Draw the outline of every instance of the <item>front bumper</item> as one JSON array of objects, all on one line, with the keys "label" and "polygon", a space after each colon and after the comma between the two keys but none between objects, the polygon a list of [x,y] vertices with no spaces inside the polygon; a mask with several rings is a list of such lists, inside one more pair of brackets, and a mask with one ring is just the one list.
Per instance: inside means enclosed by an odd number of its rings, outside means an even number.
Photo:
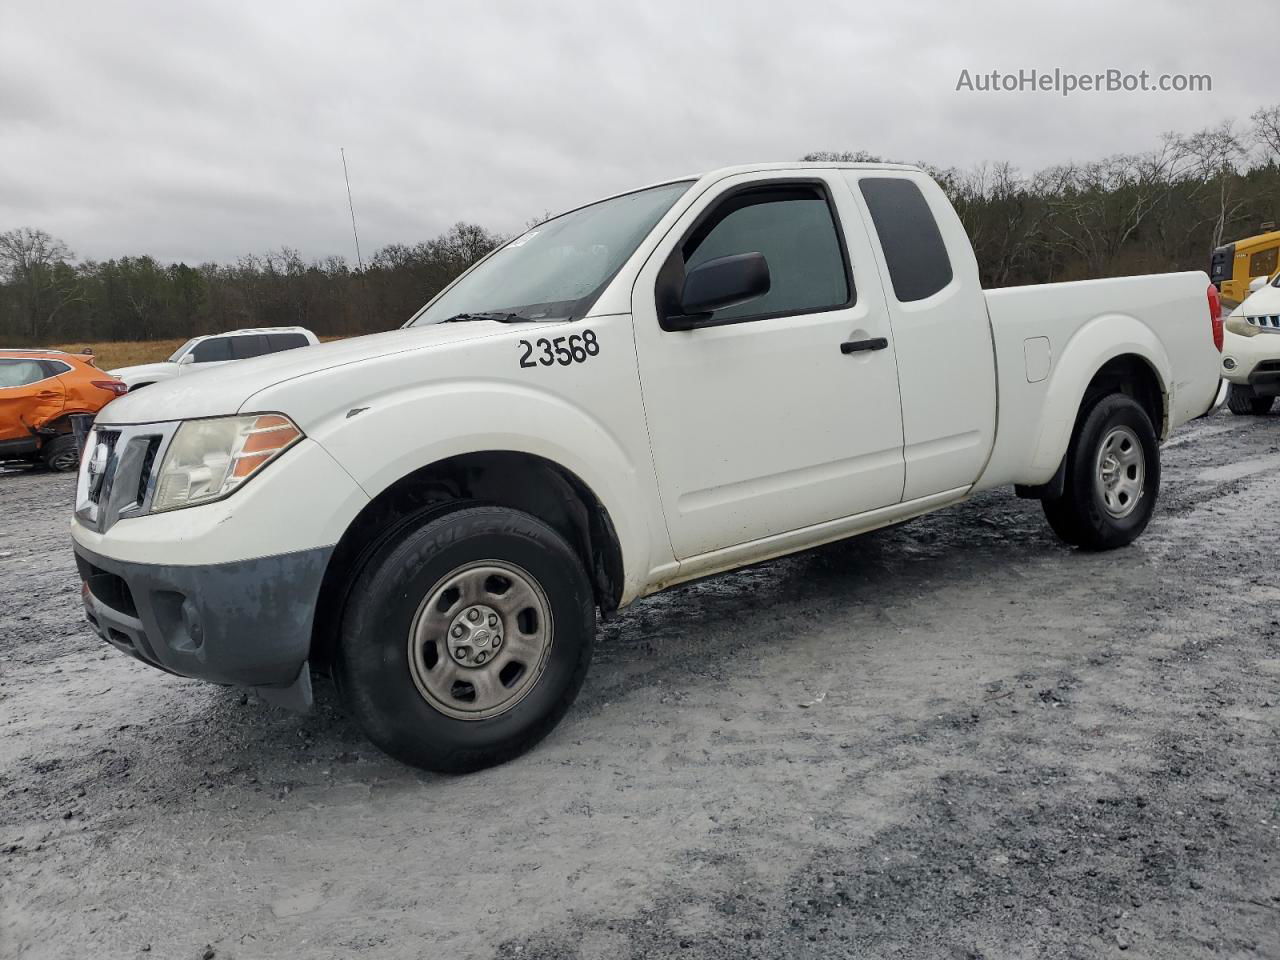
[{"label": "front bumper", "polygon": [[86,614],[95,631],[113,646],[155,667],[179,675],[221,683],[291,691],[309,701],[310,688],[306,669],[317,599],[332,546],[225,563],[189,565],[148,564],[103,557],[75,541],[74,550],[83,585],[82,594]]},{"label": "front bumper", "polygon": [[1266,392],[1273,392],[1280,388],[1280,332],[1258,332],[1246,336],[1227,329],[1225,335],[1221,376],[1230,382],[1240,386],[1252,386]]}]

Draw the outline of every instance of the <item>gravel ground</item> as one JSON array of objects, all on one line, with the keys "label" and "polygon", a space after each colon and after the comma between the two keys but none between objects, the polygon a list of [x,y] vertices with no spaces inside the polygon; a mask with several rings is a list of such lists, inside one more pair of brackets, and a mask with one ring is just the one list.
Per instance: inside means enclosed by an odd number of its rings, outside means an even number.
[{"label": "gravel ground", "polygon": [[200,958],[639,957],[1280,957],[1280,583],[1275,576],[1280,475],[1280,419],[1221,416],[1184,428],[1165,449],[1165,488],[1152,526],[1135,546],[1105,555],[1082,555],[1053,541],[1036,505],[999,492],[891,530],[651,597],[604,627],[595,665],[575,710],[535,752],[499,769],[452,779],[401,768],[365,744],[320,683],[318,709],[306,717],[281,713],[239,693],[159,674],[104,647],[82,622],[66,529],[71,480],[37,473],[0,476],[0,956]]}]

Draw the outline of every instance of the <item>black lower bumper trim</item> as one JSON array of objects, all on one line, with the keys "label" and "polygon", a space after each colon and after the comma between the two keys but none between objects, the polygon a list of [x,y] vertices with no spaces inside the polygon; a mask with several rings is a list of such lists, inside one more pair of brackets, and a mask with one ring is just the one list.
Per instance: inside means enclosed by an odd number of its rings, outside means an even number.
[{"label": "black lower bumper trim", "polygon": [[316,602],[331,547],[220,564],[200,565],[162,565],[121,561],[101,556],[76,543],[74,547],[83,584],[82,596],[88,620],[98,634],[115,647],[151,665],[175,674],[225,684],[280,687],[294,686],[309,655]]}]

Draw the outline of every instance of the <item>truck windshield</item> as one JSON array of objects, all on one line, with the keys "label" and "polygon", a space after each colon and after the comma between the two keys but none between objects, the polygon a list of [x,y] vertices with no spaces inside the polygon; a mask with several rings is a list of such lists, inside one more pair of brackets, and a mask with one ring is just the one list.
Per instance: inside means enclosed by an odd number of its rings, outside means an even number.
[{"label": "truck windshield", "polygon": [[185,343],[168,358],[168,362],[177,362],[186,351],[195,343],[197,338],[192,338]]},{"label": "truck windshield", "polygon": [[426,325],[454,318],[515,315],[512,319],[547,320],[580,317],[656,223],[689,187],[692,180],[649,188],[588,205],[539,224],[506,244],[419,312],[406,325]]}]

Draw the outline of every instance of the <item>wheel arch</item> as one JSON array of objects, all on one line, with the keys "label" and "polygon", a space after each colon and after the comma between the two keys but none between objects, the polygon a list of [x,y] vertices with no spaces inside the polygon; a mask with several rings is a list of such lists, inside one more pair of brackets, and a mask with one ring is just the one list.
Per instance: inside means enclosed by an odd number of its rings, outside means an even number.
[{"label": "wheel arch", "polygon": [[81,407],[69,408],[65,407],[57,416],[39,426],[38,431],[43,434],[53,434],[60,435],[74,432],[72,417],[77,416],[87,416],[92,417],[96,416],[97,411]]},{"label": "wheel arch", "polygon": [[1031,483],[1043,483],[1055,473],[1066,454],[1078,420],[1100,396],[1119,392],[1133,397],[1147,413],[1159,439],[1166,438],[1170,423],[1172,368],[1164,346],[1149,326],[1129,315],[1115,314],[1099,317],[1082,327],[1065,345],[1055,367],[1045,399],[1040,432],[1031,466]]},{"label": "wheel arch", "polygon": [[313,628],[312,660],[324,663],[330,658],[351,584],[362,564],[406,523],[449,511],[451,507],[479,503],[510,507],[538,517],[559,532],[579,555],[592,583],[597,605],[606,617],[616,610],[623,599],[625,574],[621,540],[608,509],[590,485],[575,472],[547,458],[524,451],[495,449],[454,455],[426,464],[391,483],[369,501],[349,524],[330,557],[322,581]]}]

